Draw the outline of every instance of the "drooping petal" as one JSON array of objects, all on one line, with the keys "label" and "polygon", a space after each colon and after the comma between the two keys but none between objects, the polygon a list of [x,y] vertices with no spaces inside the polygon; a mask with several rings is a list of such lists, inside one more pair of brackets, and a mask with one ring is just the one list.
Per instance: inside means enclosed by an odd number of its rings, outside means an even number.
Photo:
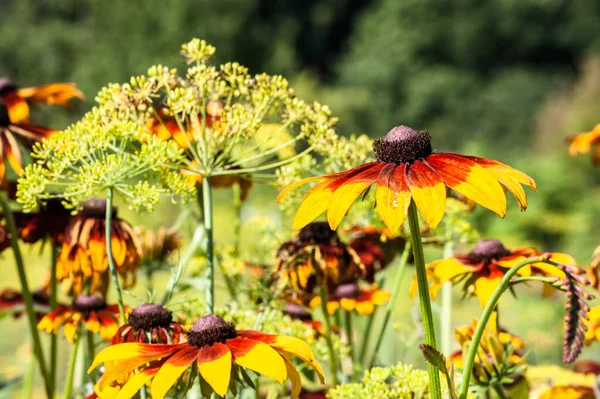
[{"label": "drooping petal", "polygon": [[118,361],[138,357],[147,357],[151,359],[159,359],[176,352],[185,346],[187,346],[187,343],[174,345],[164,344],[152,344],[130,343],[122,343],[124,344],[112,345],[107,347],[100,351],[96,356],[93,363],[88,370],[88,373],[95,369],[100,364],[112,361]]},{"label": "drooping petal", "polygon": [[566,140],[570,143],[569,152],[570,156],[574,156],[579,153],[583,154],[588,152],[593,144],[596,144],[600,139],[600,124],[598,124],[589,132],[581,133],[574,136],[568,137]]},{"label": "drooping petal", "polygon": [[310,223],[320,215],[326,211],[334,192],[327,188],[331,182],[329,179],[314,186],[307,192],[296,212],[293,222],[293,229],[298,230]]},{"label": "drooping petal", "polygon": [[17,91],[18,96],[34,102],[39,102],[51,105],[70,106],[72,98],[77,98],[84,101],[85,97],[81,91],[79,91],[74,83],[59,82],[61,83],[55,83],[33,87],[22,88]]},{"label": "drooping petal", "polygon": [[339,302],[343,310],[347,312],[354,310],[357,304],[356,300],[352,298],[341,298]]},{"label": "drooping petal", "polygon": [[235,338],[227,341],[226,344],[229,348],[234,358],[234,362],[240,366],[245,367],[275,380],[281,384],[287,379],[287,373],[285,364],[280,354],[268,345],[256,340],[244,338]]},{"label": "drooping petal", "polygon": [[482,308],[486,306],[490,299],[494,291],[501,281],[502,277],[494,277],[490,278],[484,277],[479,277],[475,282],[475,294],[479,300]]},{"label": "drooping petal", "polygon": [[443,217],[445,211],[446,193],[445,185],[440,175],[435,172],[431,167],[419,160],[417,160],[409,167],[407,175],[407,181],[414,201],[418,209],[428,225],[432,229],[436,227]]},{"label": "drooping petal", "polygon": [[13,92],[2,96],[2,99],[8,110],[9,118],[12,123],[18,123],[27,122],[29,118],[30,114],[30,110],[29,106],[18,94]]},{"label": "drooping petal", "polygon": [[448,187],[481,205],[493,211],[501,217],[506,216],[506,198],[503,190],[494,175],[490,173],[473,161],[465,157],[456,154],[448,153],[437,153],[429,156],[426,161],[442,178]]},{"label": "drooping petal", "polygon": [[364,315],[369,315],[373,313],[375,308],[374,304],[372,302],[368,301],[359,301],[356,305],[356,310],[359,314]]},{"label": "drooping petal", "polygon": [[288,376],[292,385],[292,387],[290,395],[290,399],[294,399],[298,398],[301,392],[302,388],[302,381],[300,375],[289,358],[287,356],[283,356]]},{"label": "drooping petal", "polygon": [[183,373],[191,364],[195,362],[199,354],[199,348],[192,346],[186,346],[168,359],[160,369],[152,381],[151,388],[152,397],[156,399],[163,399],[171,388],[177,381]]},{"label": "drooping petal", "polygon": [[439,280],[440,284],[450,280],[460,275],[473,271],[473,268],[463,263],[459,260],[453,257],[449,258],[443,259],[430,263],[427,267],[432,269],[435,277]]},{"label": "drooping petal", "polygon": [[[379,175],[385,164],[381,163],[374,163],[372,166],[351,177],[338,187],[334,187],[334,193],[330,200],[328,208],[327,216],[329,224],[332,230],[336,229],[349,209],[359,196],[363,192],[370,186],[376,182]],[[329,188],[336,185],[336,181],[333,181]]]},{"label": "drooping petal", "polygon": [[472,156],[463,156],[475,162],[493,174],[495,178],[511,192],[515,197],[520,206],[521,210],[525,210],[527,207],[527,200],[525,192],[521,184],[525,185],[536,191],[536,186],[535,181],[524,173],[500,162],[483,158]]},{"label": "drooping petal", "polygon": [[[156,375],[159,369],[158,367],[154,367],[145,369],[137,373],[130,378],[117,394],[115,399],[128,399],[133,398],[138,391],[149,381]],[[99,397],[104,398],[104,395]]]},{"label": "drooping petal", "polygon": [[219,396],[224,397],[229,387],[232,364],[232,353],[226,345],[220,343],[216,343],[211,346],[202,347],[199,353],[197,362],[199,371],[201,375],[205,380]]},{"label": "drooping petal", "polygon": [[397,166],[393,164],[387,164],[381,172],[377,180],[376,203],[378,212],[384,222],[392,234],[396,234],[402,224],[406,218],[409,204],[410,204],[411,194],[406,182],[406,165],[404,164]]}]

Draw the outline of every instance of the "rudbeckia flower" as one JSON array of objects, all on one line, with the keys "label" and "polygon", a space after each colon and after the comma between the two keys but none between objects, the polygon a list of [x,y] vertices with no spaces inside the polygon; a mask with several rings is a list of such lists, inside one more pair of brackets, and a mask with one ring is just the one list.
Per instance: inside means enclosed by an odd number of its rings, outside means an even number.
[{"label": "rudbeckia flower", "polygon": [[169,256],[180,247],[181,238],[176,230],[162,226],[156,230],[146,228],[141,226],[137,226],[134,231],[139,238],[142,251],[142,258],[141,262],[148,264],[165,262]]},{"label": "rudbeckia flower", "polygon": [[33,244],[43,240],[49,238],[54,246],[61,245],[64,240],[64,235],[65,229],[72,217],[70,210],[65,209],[60,199],[48,199],[45,204],[41,205],[39,211],[34,213],[14,212],[15,221],[19,237],[23,242]]},{"label": "rudbeckia flower", "polygon": [[119,327],[112,339],[112,345],[128,342],[135,342],[155,344],[177,344],[186,340],[185,335],[186,331],[182,324],[174,322],[172,312],[161,305],[144,303],[138,306],[129,314],[127,323]]},{"label": "rudbeckia flower", "polygon": [[6,175],[6,162],[8,162],[14,171],[20,175],[23,169],[23,161],[19,141],[24,145],[29,146],[31,141],[40,141],[44,138],[48,137],[57,131],[52,129],[24,122],[15,122],[11,120],[7,107],[0,103],[0,144],[1,148],[0,155],[0,180],[3,186],[7,186]]},{"label": "rudbeckia flower", "polygon": [[28,122],[30,112],[29,103],[41,103],[68,107],[72,105],[72,99],[77,98],[84,101],[85,97],[81,91],[79,91],[74,83],[56,83],[39,86],[23,88],[18,88],[13,82],[6,78],[0,78],[0,98],[7,107],[11,120],[16,123]]},{"label": "rudbeckia flower", "polygon": [[[105,296],[108,288],[109,275],[105,236],[105,214],[106,200],[94,199],[85,202],[82,209],[68,224],[65,231],[65,238],[60,255],[57,262],[57,279],[63,282],[69,292],[75,295],[81,294],[85,286],[89,284],[91,292]],[[134,286],[136,278],[136,271],[142,256],[140,243],[132,227],[125,221],[117,217],[116,208],[113,207],[113,217],[111,224],[112,253],[118,273],[124,279],[123,288]]]},{"label": "rudbeckia flower", "polygon": [[556,398],[565,399],[596,399],[593,388],[589,387],[569,385],[570,386],[559,386],[553,387],[543,393],[538,399],[558,399]]},{"label": "rudbeckia flower", "polygon": [[[340,307],[347,312],[355,311],[362,315],[368,315],[372,314],[376,306],[382,305],[388,302],[391,297],[389,292],[381,290],[374,286],[366,287],[360,287],[356,284],[352,283],[346,283],[338,286],[329,296],[327,305],[328,313],[333,315]],[[321,297],[315,296],[310,302],[310,307],[315,308],[321,304]]]},{"label": "rudbeckia flower", "polygon": [[334,289],[338,284],[355,281],[365,275],[365,270],[358,254],[347,245],[341,242],[336,232],[330,229],[326,223],[320,222],[314,222],[302,228],[296,239],[285,242],[277,249],[275,271],[279,274],[288,279],[290,284],[296,293],[311,295],[321,279],[327,282],[330,289]]},{"label": "rudbeckia flower", "polygon": [[[25,306],[22,293],[14,289],[8,288],[0,292],[0,313],[12,312],[14,318],[18,318],[24,314]],[[42,318],[49,311],[49,287],[44,287],[36,291],[32,292],[32,297],[34,306],[38,320]]]},{"label": "rudbeckia flower", "polygon": [[296,214],[293,224],[294,229],[300,229],[326,211],[328,221],[332,229],[336,229],[351,206],[371,185],[376,184],[376,205],[379,214],[393,235],[397,232],[407,216],[408,207],[413,200],[427,224],[432,228],[436,227],[444,216],[446,199],[446,186],[452,189],[503,217],[506,213],[506,197],[501,185],[513,193],[522,210],[526,210],[527,200],[522,184],[536,190],[535,182],[527,175],[500,162],[483,158],[450,153],[433,153],[430,133],[424,131],[418,132],[406,126],[394,127],[383,139],[374,140],[373,149],[376,160],[343,172],[304,179],[289,186],[280,193],[278,201],[295,188],[310,182],[318,182],[305,196]]},{"label": "rudbeckia flower", "polygon": [[587,321],[587,330],[585,338],[585,344],[590,346],[593,342],[600,341],[600,305],[591,309],[588,314],[589,321]]},{"label": "rudbeckia flower", "polygon": [[224,397],[233,381],[241,381],[240,372],[245,373],[242,369],[246,368],[273,379],[282,384],[289,378],[292,383],[291,398],[297,398],[301,390],[301,378],[291,359],[292,354],[307,363],[315,370],[323,383],[323,372],[309,346],[298,338],[265,334],[257,331],[245,330],[236,330],[234,325],[215,315],[210,315],[199,318],[189,330],[187,343],[164,345],[129,343],[113,345],[99,352],[89,370],[90,372],[101,363],[114,362],[115,366],[108,369],[99,381],[96,389],[100,390],[122,375],[133,372],[139,368],[143,368],[130,378],[119,392],[119,398],[126,399],[133,397],[140,388],[151,381],[151,394],[154,399],[162,399],[178,381],[184,372],[196,364],[202,386]]},{"label": "rudbeckia flower", "polygon": [[600,164],[600,149],[597,145],[600,141],[600,124],[597,124],[591,131],[578,134],[567,138],[566,140],[570,143],[569,152],[570,156],[575,156],[578,154],[584,154],[589,152],[592,146],[595,146],[592,156],[592,161],[594,165]]},{"label": "rudbeckia flower", "polygon": [[[486,305],[507,270],[529,257],[542,255],[534,248],[528,247],[508,250],[499,240],[492,239],[479,241],[470,253],[432,262],[426,266],[432,296],[434,299],[444,282],[449,281],[456,283],[463,282],[465,294],[476,296],[480,301],[482,308]],[[524,276],[536,275],[563,279],[566,274],[553,266],[539,262],[524,267],[519,270],[519,275]],[[565,253],[552,253],[549,259],[562,264],[576,265],[575,259]],[[416,291],[416,280],[414,280],[410,290],[413,296]],[[552,291],[545,291],[546,295]]]},{"label": "rudbeckia flower", "polygon": [[57,332],[59,327],[63,326],[64,333],[69,342],[73,343],[75,334],[80,324],[93,333],[99,333],[105,341],[111,340],[118,329],[118,322],[120,315],[119,308],[116,304],[108,305],[104,299],[95,295],[79,295],[70,306],[61,305],[55,310],[44,316],[38,325],[38,328],[47,332]]}]

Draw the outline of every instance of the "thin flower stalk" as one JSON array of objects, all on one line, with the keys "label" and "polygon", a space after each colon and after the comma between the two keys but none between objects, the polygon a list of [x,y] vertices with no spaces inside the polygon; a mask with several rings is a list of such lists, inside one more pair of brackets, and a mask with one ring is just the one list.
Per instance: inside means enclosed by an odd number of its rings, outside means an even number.
[{"label": "thin flower stalk", "polygon": [[115,263],[112,250],[112,231],[111,233],[112,220],[113,188],[109,187],[107,190],[106,211],[105,216],[105,232],[108,263],[111,277],[117,297],[117,301],[120,313],[121,323],[126,321],[124,304],[123,302],[122,293],[119,281],[118,274]]},{"label": "thin flower stalk", "polygon": [[[58,304],[57,299],[57,291],[58,287],[56,274],[57,270],[58,253],[59,249],[53,244],[51,245],[50,290],[50,307],[51,311],[56,310]],[[57,362],[58,344],[57,333],[53,331],[50,338],[50,378],[53,389],[56,390],[56,376]]]},{"label": "thin flower stalk", "polygon": [[539,262],[544,262],[548,260],[549,254],[528,258],[509,269],[502,279],[500,284],[496,288],[489,301],[483,311],[469,347],[463,370],[462,382],[459,393],[459,398],[463,399],[467,398],[472,371],[482,335],[489,320],[494,311],[496,305],[504,291],[510,286],[512,278],[516,275],[520,269],[528,265]]},{"label": "thin flower stalk", "polygon": [[206,306],[208,314],[214,314],[215,289],[214,256],[213,223],[212,191],[211,186],[210,177],[205,177],[203,181],[202,187],[204,210],[204,228],[206,236],[206,255],[207,263],[206,278],[208,282],[206,290]]},{"label": "thin flower stalk", "polygon": [[353,377],[354,373],[354,368],[356,359],[355,358],[355,352],[353,343],[354,339],[353,335],[354,335],[352,319],[352,312],[348,311],[344,312],[345,318],[345,326],[347,339],[347,343],[350,350],[350,358],[352,362],[352,372],[351,376]]},{"label": "thin flower stalk", "polygon": [[337,362],[335,354],[335,351],[331,337],[332,331],[331,323],[329,315],[327,308],[328,298],[329,297],[327,288],[327,284],[321,284],[320,292],[321,298],[321,309],[323,316],[325,328],[325,338],[328,350],[329,358],[329,363],[331,378],[331,385],[335,387],[338,385],[337,368]]},{"label": "thin flower stalk", "polygon": [[[411,242],[407,241],[404,246],[404,248],[399,261],[398,271],[397,271],[391,298],[386,307],[386,311],[384,317],[381,328],[379,329],[379,333],[373,352],[371,359],[369,363],[369,368],[373,367],[375,363],[379,350],[383,341],[383,338],[392,315],[395,305],[397,302],[404,277],[411,249]],[[368,341],[365,339],[364,347]]]},{"label": "thin flower stalk", "polygon": [[72,391],[75,371],[77,362],[78,354],[78,350],[80,339],[80,333],[82,327],[78,326],[74,336],[74,340],[71,351],[68,368],[67,375],[66,383],[64,393],[64,399],[71,399],[72,395]]},{"label": "thin flower stalk", "polygon": [[2,208],[8,231],[10,235],[10,240],[21,286],[23,299],[27,316],[30,332],[32,337],[34,353],[37,359],[42,377],[44,381],[44,386],[47,397],[52,399],[53,393],[53,389],[46,365],[37,326],[36,314],[35,314],[32,294],[30,290],[20,249],[18,239],[18,235],[12,210],[8,201],[6,191],[0,191],[0,204]]},{"label": "thin flower stalk", "polygon": [[[414,259],[416,270],[422,318],[426,344],[436,348],[435,328],[431,306],[431,302],[429,292],[429,288],[420,233],[420,229],[416,204],[411,200],[408,211],[408,218],[413,249]],[[429,373],[432,397],[434,399],[441,399],[441,386],[439,372],[434,365],[428,364]]]},{"label": "thin flower stalk", "polygon": [[[442,301],[441,310],[441,331],[442,339],[441,346],[442,352],[445,356],[449,356],[451,353],[452,342],[453,338],[452,319],[452,283],[448,281],[442,286],[441,303]],[[446,258],[452,257],[454,254],[455,241],[452,239],[445,243],[443,257]]]}]

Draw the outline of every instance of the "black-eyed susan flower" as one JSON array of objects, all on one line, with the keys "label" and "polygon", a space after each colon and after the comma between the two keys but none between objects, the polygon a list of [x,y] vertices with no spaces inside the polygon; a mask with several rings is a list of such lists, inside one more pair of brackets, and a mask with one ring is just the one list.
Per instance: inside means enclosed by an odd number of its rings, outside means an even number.
[{"label": "black-eyed susan flower", "polygon": [[14,123],[28,122],[30,113],[29,104],[38,103],[68,107],[72,105],[72,100],[75,98],[85,101],[85,97],[81,91],[79,91],[74,83],[55,83],[39,86],[20,88],[7,78],[0,78],[0,98],[7,108],[11,119]]},{"label": "black-eyed susan flower", "polygon": [[153,398],[162,399],[179,380],[182,375],[195,364],[203,386],[223,397],[225,396],[232,382],[240,380],[240,368],[248,369],[273,379],[281,384],[289,378],[292,384],[291,398],[298,398],[302,385],[300,376],[292,362],[291,355],[295,356],[307,363],[315,370],[323,383],[323,373],[310,347],[300,339],[292,337],[272,335],[250,330],[236,330],[235,325],[215,315],[210,315],[199,318],[189,331],[187,343],[164,345],[129,343],[113,345],[99,352],[90,368],[90,373],[97,365],[113,362],[114,367],[110,367],[97,384],[96,391],[101,391],[109,384],[124,374],[132,373],[139,368],[143,368],[134,374],[120,390],[119,398],[126,399],[133,397],[142,386],[151,381],[150,390]]},{"label": "black-eyed susan flower", "polygon": [[30,213],[20,212],[14,212],[15,221],[20,239],[26,243],[33,244],[48,238],[54,246],[63,245],[65,229],[72,217],[71,212],[64,207],[60,199],[49,199],[46,203],[41,205],[37,212]]},{"label": "black-eyed susan flower", "polygon": [[284,242],[277,251],[275,272],[287,278],[294,291],[304,294],[312,294],[321,278],[326,282],[331,290],[341,283],[352,282],[365,275],[365,269],[357,253],[347,245],[341,242],[336,232],[323,222],[313,222],[301,229],[296,239]]},{"label": "black-eyed susan flower", "polygon": [[[479,241],[470,253],[462,255],[456,255],[452,257],[432,262],[426,266],[428,277],[430,281],[430,290],[432,297],[436,297],[444,282],[449,281],[456,283],[463,282],[464,292],[468,295],[475,295],[480,301],[481,305],[485,306],[507,270],[529,257],[542,255],[534,248],[528,247],[509,250],[499,240],[493,239]],[[539,275],[537,276],[556,277],[560,279],[565,277],[564,272],[546,263],[538,262],[524,267],[519,270],[519,275],[524,276]],[[550,259],[556,262],[571,265],[576,265],[575,259],[569,255],[562,253],[552,253]],[[416,280],[411,287],[412,295],[416,290]]]},{"label": "black-eyed susan flower", "polygon": [[136,226],[135,231],[141,245],[142,258],[141,262],[150,264],[155,263],[160,263],[165,262],[170,255],[180,247],[181,242],[181,238],[177,230],[162,226],[157,229],[149,229],[142,226]]},{"label": "black-eyed susan flower", "polygon": [[99,333],[104,340],[111,340],[118,329],[118,322],[120,315],[118,305],[114,304],[109,305],[103,298],[95,295],[80,295],[74,299],[73,303],[69,306],[59,305],[57,309],[44,316],[38,325],[38,328],[47,332],[57,332],[62,325],[65,336],[73,344],[76,331],[80,325],[86,326],[85,328],[93,333]]},{"label": "black-eyed susan flower", "polygon": [[587,326],[587,331],[585,337],[585,344],[590,345],[595,342],[600,340],[600,305],[591,309],[588,314],[589,321],[586,322]]},{"label": "black-eyed susan flower", "polygon": [[186,332],[185,327],[181,324],[173,321],[173,315],[171,311],[161,305],[144,303],[138,306],[129,314],[127,323],[119,327],[112,339],[112,345],[121,343],[134,342],[156,344],[177,344],[186,341]]},{"label": "black-eyed susan flower", "polygon": [[328,221],[332,229],[336,229],[353,203],[373,184],[377,184],[376,199],[378,212],[391,232],[396,233],[406,218],[409,205],[413,200],[430,228],[435,228],[444,216],[447,186],[503,217],[506,213],[506,197],[501,185],[514,194],[522,210],[526,209],[527,199],[522,184],[536,190],[535,182],[527,175],[500,162],[483,158],[450,153],[433,153],[430,133],[424,131],[418,132],[406,126],[394,127],[383,139],[374,140],[373,147],[376,161],[367,163],[344,172],[309,178],[292,184],[280,193],[278,200],[297,187],[310,182],[318,182],[305,196],[294,218],[293,227],[298,230],[326,211]]},{"label": "black-eyed susan flower", "polygon": [[[340,307],[347,312],[355,311],[362,315],[367,315],[372,314],[376,307],[387,303],[391,297],[391,293],[380,289],[375,286],[364,287],[360,287],[355,283],[339,284],[330,294],[328,299],[327,308],[329,314],[334,314]],[[318,295],[311,299],[310,304],[312,308],[318,307],[321,303],[321,299]]]},{"label": "black-eyed susan flower", "polygon": [[578,134],[567,138],[566,140],[570,143],[569,152],[571,156],[588,153],[593,146],[595,147],[592,156],[592,161],[594,165],[600,164],[600,147],[597,145],[600,141],[600,124],[597,124],[591,131]]},{"label": "black-eyed susan flower", "polygon": [[[14,289],[8,288],[0,292],[0,313],[5,313],[7,312],[12,313],[14,318],[18,318],[24,314],[25,305],[22,293]],[[50,300],[49,295],[49,287],[47,286],[32,292],[32,297],[34,306],[38,320],[48,313]]]},{"label": "black-eyed susan flower", "polygon": [[[108,288],[108,261],[105,237],[105,214],[106,200],[94,199],[85,202],[82,209],[68,224],[65,231],[65,239],[57,263],[57,279],[63,282],[69,292],[75,295],[81,294],[85,286],[89,284],[90,292],[105,296]],[[113,207],[113,217],[111,224],[112,255],[118,272],[123,279],[123,287],[130,287],[136,282],[136,271],[141,259],[142,252],[140,243],[132,227],[125,221],[117,217],[116,208]]]},{"label": "black-eyed susan flower", "polygon": [[8,109],[4,104],[0,104],[0,143],[1,147],[0,156],[0,180],[5,187],[6,185],[7,162],[16,174],[21,174],[23,170],[23,161],[20,144],[30,148],[32,142],[40,141],[56,132],[55,130],[25,122],[15,122],[11,120]]}]

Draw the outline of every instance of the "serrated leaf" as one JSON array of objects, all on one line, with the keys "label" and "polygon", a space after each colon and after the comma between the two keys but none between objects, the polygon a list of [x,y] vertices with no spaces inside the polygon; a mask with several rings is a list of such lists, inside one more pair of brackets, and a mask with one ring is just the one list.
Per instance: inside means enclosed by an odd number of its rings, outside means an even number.
[{"label": "serrated leaf", "polygon": [[426,344],[421,344],[420,348],[424,356],[426,361],[436,367],[439,371],[443,373],[447,373],[446,363],[446,359],[443,354],[436,349],[430,345]]}]

